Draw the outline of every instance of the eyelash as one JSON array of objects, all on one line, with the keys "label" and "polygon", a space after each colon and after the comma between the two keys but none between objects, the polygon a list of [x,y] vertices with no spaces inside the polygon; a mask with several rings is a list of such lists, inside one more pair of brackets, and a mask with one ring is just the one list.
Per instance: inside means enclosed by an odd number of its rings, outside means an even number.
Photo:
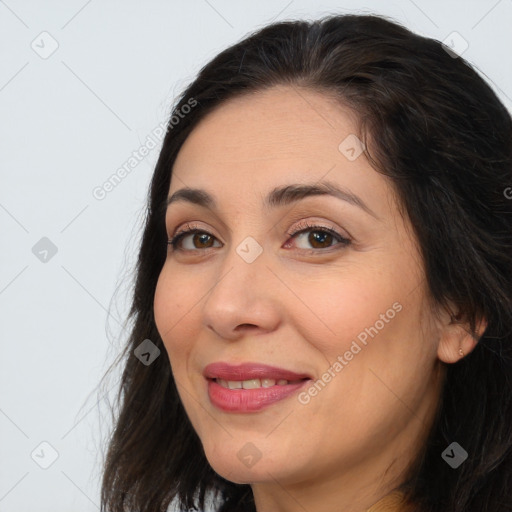
[{"label": "eyelash", "polygon": [[[291,238],[294,238],[303,233],[310,231],[314,231],[327,233],[331,235],[339,241],[340,249],[350,245],[351,241],[341,235],[333,229],[323,226],[310,224],[306,221],[301,225],[299,225],[297,230],[285,233]],[[198,228],[195,226],[187,223],[185,230],[178,232],[175,236],[168,240],[168,245],[171,246],[173,251],[182,251],[184,252],[199,251],[202,249],[181,249],[177,246],[184,237],[190,234],[205,234],[214,238],[216,238],[206,231]],[[309,253],[326,252],[336,245],[323,249],[298,249]]]}]

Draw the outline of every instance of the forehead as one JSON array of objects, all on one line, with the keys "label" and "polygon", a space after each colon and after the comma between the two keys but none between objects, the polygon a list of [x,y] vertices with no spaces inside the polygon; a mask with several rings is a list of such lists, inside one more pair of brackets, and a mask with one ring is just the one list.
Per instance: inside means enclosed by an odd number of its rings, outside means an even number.
[{"label": "forehead", "polygon": [[[278,86],[232,99],[222,104],[204,118],[192,132],[184,143],[175,165],[180,166],[180,160],[187,156],[188,163],[214,157],[216,162],[236,161],[245,163],[289,156],[304,157],[319,150],[323,152],[325,161],[338,157],[338,145],[348,135],[356,131],[356,117],[354,113],[338,104],[335,100],[321,93],[293,86]],[[194,146],[194,151],[188,151],[188,146]],[[197,151],[199,145],[202,151]]]},{"label": "forehead", "polygon": [[179,152],[174,165],[170,189],[170,194],[184,186],[205,188],[248,196],[256,194],[260,197],[276,185],[291,183],[310,183],[326,179],[366,196],[377,195],[385,198],[387,185],[386,180],[371,167],[363,154],[354,159],[347,158],[346,147],[362,137],[357,131],[358,125],[357,115],[350,109],[326,94],[294,86],[278,86],[229,100],[207,115],[191,132]]}]

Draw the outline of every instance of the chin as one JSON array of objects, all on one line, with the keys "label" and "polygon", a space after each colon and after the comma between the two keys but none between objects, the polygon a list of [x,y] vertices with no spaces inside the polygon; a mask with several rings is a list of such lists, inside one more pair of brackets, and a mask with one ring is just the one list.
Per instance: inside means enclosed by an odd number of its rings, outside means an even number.
[{"label": "chin", "polygon": [[223,478],[231,482],[238,484],[249,484],[272,480],[272,476],[276,469],[275,463],[261,459],[257,461],[243,460],[244,456],[243,451],[239,458],[236,451],[220,455],[219,453],[213,454],[206,451],[206,457],[213,470]]}]

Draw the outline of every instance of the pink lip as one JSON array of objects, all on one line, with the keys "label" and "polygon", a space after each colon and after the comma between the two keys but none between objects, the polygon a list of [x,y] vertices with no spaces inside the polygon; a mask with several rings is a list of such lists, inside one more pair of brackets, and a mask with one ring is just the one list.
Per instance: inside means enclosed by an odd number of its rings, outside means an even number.
[{"label": "pink lip", "polygon": [[263,364],[255,363],[244,363],[237,365],[233,365],[223,362],[218,362],[207,365],[202,373],[206,378],[213,379],[219,378],[225,380],[237,381],[241,380],[260,379],[265,378],[278,380],[283,379],[290,381],[298,380],[307,378],[310,379],[310,375],[303,373],[298,373],[288,370]]},{"label": "pink lip", "polygon": [[[308,384],[312,378],[308,375],[294,372],[280,368],[256,363],[246,363],[238,365],[231,365],[227,363],[220,362],[207,365],[202,374],[208,379],[207,386],[209,399],[214,406],[226,412],[256,412],[293,394]],[[228,389],[215,382],[217,378],[225,380],[238,381],[264,378],[277,380],[284,379],[290,381],[305,379],[302,382],[284,385],[275,385],[267,388],[247,389]]]}]

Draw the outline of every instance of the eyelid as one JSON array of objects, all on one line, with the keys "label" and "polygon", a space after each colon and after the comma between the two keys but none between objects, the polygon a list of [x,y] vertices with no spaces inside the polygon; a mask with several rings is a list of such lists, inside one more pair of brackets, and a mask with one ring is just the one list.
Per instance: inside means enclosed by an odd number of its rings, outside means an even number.
[{"label": "eyelid", "polygon": [[194,221],[190,222],[184,223],[186,224],[177,228],[171,237],[169,238],[173,238],[178,236],[183,233],[194,230],[195,229],[201,229],[199,225],[195,224],[194,225]]},{"label": "eyelid", "polygon": [[323,221],[313,221],[305,220],[297,224],[294,228],[287,231],[287,236],[294,237],[299,234],[303,232],[311,231],[316,230],[324,230],[341,239],[347,240],[351,240],[353,238],[349,235],[345,236],[340,233],[338,229],[331,225],[323,225],[321,222]]},{"label": "eyelid", "polygon": [[[294,229],[290,229],[286,232],[287,236],[293,236],[299,234],[300,230],[319,228],[329,230],[338,237],[348,239],[353,239],[349,232],[345,229],[346,237],[339,233],[337,228],[329,225],[322,225],[317,223],[322,221],[312,221],[314,224],[310,224],[308,220],[304,220],[298,222]],[[188,221],[182,226],[174,230],[173,234],[169,238],[171,239],[176,237],[183,233],[189,232],[190,231],[204,229],[194,221]],[[205,232],[209,233],[208,229],[205,229]]]}]

